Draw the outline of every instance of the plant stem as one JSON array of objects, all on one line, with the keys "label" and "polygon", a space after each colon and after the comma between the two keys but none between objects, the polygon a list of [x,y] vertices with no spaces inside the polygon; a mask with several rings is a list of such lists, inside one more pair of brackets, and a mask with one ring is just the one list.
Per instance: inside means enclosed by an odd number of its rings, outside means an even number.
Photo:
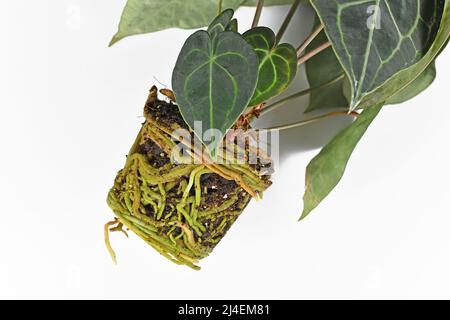
[{"label": "plant stem", "polygon": [[263,129],[260,130],[263,131],[279,131],[284,130],[301,127],[321,120],[327,118],[331,116],[349,116],[358,117],[360,113],[354,112],[331,112],[326,114],[322,115],[306,120],[286,125]]},{"label": "plant stem", "polygon": [[262,11],[264,4],[264,0],[259,0],[257,6],[254,18],[252,25],[252,29],[253,28],[257,27],[261,16]]},{"label": "plant stem", "polygon": [[223,0],[218,0],[218,15],[220,15],[222,11],[222,6]]},{"label": "plant stem", "polygon": [[291,7],[291,8],[288,13],[276,37],[276,43],[278,44],[281,40],[291,21],[299,5],[301,0],[296,0]]},{"label": "plant stem", "polygon": [[324,28],[324,27],[325,26],[321,25],[315,29],[305,40],[297,49],[297,53],[300,58],[301,55],[305,50],[317,36]]},{"label": "plant stem", "polygon": [[304,63],[313,57],[331,46],[331,44],[329,41],[325,43],[316,48],[315,49],[300,57],[299,57],[298,61],[298,65],[300,65]]},{"label": "plant stem", "polygon": [[262,116],[266,114],[275,110],[286,103],[290,101],[306,95],[316,90],[318,90],[324,88],[333,84],[344,78],[344,74],[342,74],[337,77],[321,85],[314,87],[301,91],[289,96],[282,99],[262,109],[260,116]]}]

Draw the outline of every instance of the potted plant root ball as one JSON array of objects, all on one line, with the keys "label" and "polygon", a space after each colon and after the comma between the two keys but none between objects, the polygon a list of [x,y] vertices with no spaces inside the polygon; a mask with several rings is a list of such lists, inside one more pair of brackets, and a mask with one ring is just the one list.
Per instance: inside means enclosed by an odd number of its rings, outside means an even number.
[{"label": "potted plant root ball", "polygon": [[[111,247],[108,234],[110,230],[127,232],[122,228],[131,230],[164,256],[174,262],[186,265],[196,269],[198,260],[206,257],[223,237],[253,197],[260,197],[263,191],[270,186],[271,161],[264,151],[253,147],[250,138],[239,144],[239,136],[228,135],[227,146],[222,148],[222,159],[212,160],[181,116],[178,106],[171,101],[167,102],[158,99],[157,87],[152,87],[144,109],[145,121],[127,158],[125,166],[118,174],[108,196],[108,203],[116,216],[115,220],[105,225],[107,247],[115,261],[115,254]],[[249,132],[247,128],[239,131],[243,135]],[[246,121],[239,121],[243,126]]]},{"label": "potted plant root ball", "polygon": [[[328,195],[342,178],[351,154],[366,131],[385,105],[398,104],[413,98],[427,88],[434,80],[436,73],[435,61],[448,42],[450,31],[450,0],[385,1],[327,0],[303,1],[304,6],[310,6],[316,18],[310,34],[299,45],[281,42],[302,0],[219,1],[203,0],[174,2],[169,17],[165,6],[155,5],[155,1],[128,0],[117,32],[110,45],[130,35],[151,32],[173,27],[192,28],[207,26],[206,30],[195,31],[184,43],[172,74],[172,90],[151,88],[144,110],[145,121],[108,195],[108,203],[115,215],[115,219],[105,225],[105,243],[112,257],[116,258],[109,237],[111,231],[132,232],[171,261],[197,269],[199,260],[209,255],[241,214],[252,198],[261,198],[262,194],[271,184],[274,151],[263,136],[306,125],[330,117],[340,116],[349,117],[354,121],[334,137],[310,163],[306,169],[303,218],[309,215]],[[254,121],[303,96],[309,96],[309,102],[304,112],[314,114],[301,121],[270,128],[255,128]],[[258,26],[264,5],[292,4],[277,34],[268,27]],[[234,11],[241,5],[257,5],[250,30],[240,33]],[[273,100],[289,87],[299,72],[300,66],[304,68],[309,85],[308,89]]]}]

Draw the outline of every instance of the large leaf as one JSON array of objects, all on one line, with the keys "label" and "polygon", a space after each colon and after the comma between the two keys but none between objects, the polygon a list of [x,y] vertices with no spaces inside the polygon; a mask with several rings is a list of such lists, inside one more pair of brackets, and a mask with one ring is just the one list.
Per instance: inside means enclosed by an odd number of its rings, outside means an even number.
[{"label": "large leaf", "polygon": [[355,122],[341,132],[329,143],[325,146],[322,150],[310,163],[307,168],[306,173],[304,201],[304,207],[301,219],[305,218],[314,209],[319,205],[326,196],[331,192],[341,179],[345,171],[348,161],[356,146],[366,131],[381,109],[383,105],[379,105],[366,109],[358,118]]},{"label": "large leaf", "polygon": [[377,101],[382,101],[387,99],[388,101],[400,91],[405,89],[409,86],[412,86],[418,77],[429,68],[448,43],[450,32],[450,0],[445,0],[445,6],[438,33],[432,45],[426,55],[416,64],[398,73],[389,81],[389,85],[385,85],[369,95],[363,100],[360,106],[364,108]]},{"label": "large leaf", "polygon": [[259,75],[258,82],[255,93],[250,103],[253,107],[278,95],[284,91],[294,79],[298,70],[296,49],[290,44],[284,44],[276,45],[276,37],[273,31],[266,27],[257,27],[248,31],[243,34],[244,39],[253,47],[259,58]]},{"label": "large leaf", "polygon": [[[305,112],[310,112],[322,109],[340,108],[344,109],[348,109],[349,104],[343,93],[343,84],[346,79],[341,79],[337,81],[333,82],[333,80],[339,78],[344,72],[332,48],[330,47],[317,55],[313,58],[308,60],[305,65],[306,73],[310,87],[315,88],[331,82],[331,84],[318,90],[313,90],[310,95],[310,99],[309,104]],[[312,50],[322,44],[328,41],[326,34],[322,31],[311,43],[308,48],[307,52]]]},{"label": "large leaf", "polygon": [[[437,33],[444,7],[444,2],[447,7],[448,0],[358,0],[315,0],[311,2],[323,24],[337,56],[351,81],[351,109],[372,106],[374,102],[385,101],[388,97],[378,94],[374,100],[369,96],[380,87],[392,95],[406,85],[395,80],[394,77],[400,72],[414,66],[426,56],[432,46]],[[409,83],[422,73],[433,59],[431,59],[425,67],[410,74]],[[392,87],[388,91],[387,86]]]},{"label": "large leaf", "polygon": [[[218,34],[214,42],[208,32],[200,30],[191,35],[183,46],[175,67],[172,78],[172,84],[180,110],[185,120],[203,142],[203,131],[210,129],[218,129],[223,135],[230,128],[246,108],[255,90],[258,74],[258,58],[252,47],[238,34],[230,31],[226,31]],[[214,157],[220,140],[214,140],[209,146],[211,154]],[[195,121],[201,121],[202,129],[195,126]]]},{"label": "large leaf", "polygon": [[[348,79],[342,79],[334,82],[332,81],[340,76],[344,71],[341,66],[332,49],[330,48],[306,62],[306,73],[311,88],[323,86],[318,90],[313,90],[310,95],[310,101],[305,113],[323,109],[328,109],[333,108],[344,109],[348,108],[349,103],[343,92],[348,87]],[[406,87],[400,90],[387,101],[386,104],[399,104],[409,100],[415,97],[430,86],[436,77],[436,69],[434,61],[430,66]],[[326,35],[322,32],[311,44],[311,50],[321,43],[327,41]],[[331,83],[330,85],[322,86],[327,83]]]},{"label": "large leaf", "polygon": [[[128,36],[153,32],[170,28],[180,28],[187,29],[198,28],[206,26],[213,20],[217,13],[218,5],[218,0],[128,0],[123,11],[118,31],[111,41],[110,46]],[[230,8],[237,9],[245,0],[223,0],[223,8]]]},{"label": "large leaf", "polygon": [[[217,13],[218,0],[128,0],[123,11],[118,31],[109,44],[112,45],[124,38],[133,35],[149,33],[171,28],[193,29],[207,26]],[[229,8],[236,9],[241,5],[250,6],[256,6],[259,0],[223,0],[223,9]],[[265,0],[264,5],[267,6],[291,4],[296,0]],[[236,32],[236,22],[232,22],[229,29]]]}]

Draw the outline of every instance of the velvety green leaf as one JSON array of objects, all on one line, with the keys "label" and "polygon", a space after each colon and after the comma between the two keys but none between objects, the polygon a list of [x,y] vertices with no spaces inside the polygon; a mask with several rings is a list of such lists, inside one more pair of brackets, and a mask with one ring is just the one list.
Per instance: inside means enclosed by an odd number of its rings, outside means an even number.
[{"label": "velvety green leaf", "polygon": [[[448,0],[383,1],[379,0],[337,0],[333,1],[325,0],[315,0],[311,2],[323,24],[337,56],[351,81],[352,94],[351,99],[351,109],[374,105],[363,101],[374,91],[383,86],[401,71],[413,66],[423,59],[433,44],[439,27],[445,2],[447,6]],[[400,82],[389,83],[389,86],[404,86]],[[426,69],[424,68],[411,79],[413,80]],[[387,100],[379,99],[375,102]]]},{"label": "velvety green leaf", "polygon": [[[239,34],[229,31],[219,33],[213,42],[208,32],[200,30],[191,35],[183,46],[175,67],[172,78],[172,84],[177,101],[184,119],[202,141],[206,143],[203,139],[203,133],[194,125],[196,121],[202,121],[202,132],[211,129],[218,129],[223,135],[230,128],[246,108],[255,90],[258,76],[258,58],[252,47]],[[215,156],[220,140],[209,144],[210,155]]]},{"label": "velvety green leaf", "polygon": [[297,55],[296,50],[291,44],[284,44],[276,45],[276,37],[273,31],[266,27],[257,27],[248,31],[243,34],[244,39],[253,47],[259,58],[259,73],[258,82],[255,93],[250,103],[251,106],[257,105],[283,92],[295,78],[298,69],[297,62]]},{"label": "velvety green leaf", "polygon": [[[218,4],[217,0],[128,0],[123,11],[118,31],[111,41],[110,46],[128,36],[153,32],[170,28],[181,28],[185,29],[198,28],[206,26],[213,20],[217,13],[218,8]],[[230,8],[237,9],[245,0],[223,0],[223,9]]]},{"label": "velvety green leaf", "polygon": [[446,0],[440,26],[438,32],[432,45],[425,56],[417,63],[413,66],[399,72],[385,85],[381,87],[369,95],[364,98],[360,105],[360,107],[364,108],[376,102],[381,101],[388,100],[400,91],[413,84],[416,79],[433,63],[448,43],[450,32],[450,0]]},{"label": "velvety green leaf", "polygon": [[[133,35],[149,33],[171,28],[193,29],[207,26],[217,13],[217,8],[218,0],[128,0],[126,5],[123,11],[118,31],[109,44],[112,45],[126,37]],[[256,6],[258,0],[223,0],[223,9],[229,8],[236,9],[242,5],[249,6]],[[296,0],[265,0],[265,6],[292,4]],[[237,32],[237,29],[230,29],[230,31]],[[235,28],[234,21],[231,27]]]},{"label": "velvety green leaf", "polygon": [[[320,90],[313,90],[310,95],[310,99],[309,104],[305,112],[311,112],[315,110],[337,108],[348,109],[349,103],[343,93],[343,86],[345,79],[343,79],[333,82],[333,80],[340,77],[344,72],[332,48],[328,48],[313,58],[308,60],[305,65],[306,73],[310,87],[315,88],[323,85],[331,82],[331,84],[321,88]],[[312,50],[322,44],[328,41],[326,34],[322,31],[312,42],[308,47],[307,52]]]},{"label": "velvety green leaf", "polygon": [[341,132],[329,143],[325,146],[322,150],[310,163],[307,168],[306,173],[304,201],[304,209],[301,218],[302,219],[309,215],[328,195],[340,181],[345,171],[348,161],[356,146],[366,131],[381,109],[383,105],[380,105],[365,109],[355,122]]},{"label": "velvety green leaf", "polygon": [[234,10],[230,9],[226,9],[216,17],[213,21],[209,26],[207,30],[213,40],[219,33],[226,31],[229,26],[233,17],[234,13]]},{"label": "velvety green leaf", "polygon": [[427,69],[408,86],[402,90],[398,92],[387,101],[387,104],[399,104],[409,100],[415,97],[428,88],[432,84],[435,79],[436,75],[436,67],[434,61]]}]

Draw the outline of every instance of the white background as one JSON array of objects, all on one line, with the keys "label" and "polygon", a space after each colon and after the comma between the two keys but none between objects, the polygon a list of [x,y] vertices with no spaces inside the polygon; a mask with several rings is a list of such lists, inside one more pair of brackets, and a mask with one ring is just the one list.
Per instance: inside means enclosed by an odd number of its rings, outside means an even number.
[{"label": "white background", "polygon": [[[114,217],[105,202],[106,195],[143,120],[140,116],[149,87],[158,81],[169,86],[171,72],[182,44],[191,31],[172,30],[126,39],[112,48],[106,47],[115,30],[125,1],[89,0],[2,1],[0,5],[0,111],[0,200],[0,298],[147,298],[151,299],[262,298],[450,298],[450,192],[449,109],[450,51],[446,51],[438,60],[438,76],[431,88],[417,98],[400,106],[386,107],[365,135],[351,159],[345,177],[329,198],[306,221],[296,222],[301,210],[305,167],[321,146],[349,121],[345,118],[333,119],[281,134],[281,166],[263,200],[252,203],[210,257],[201,262],[202,271],[198,272],[170,263],[135,236],[127,240],[119,234],[112,234],[112,243],[118,254],[118,267],[112,264],[103,244],[103,224]],[[289,31],[287,39],[297,43],[306,34],[311,23],[311,13],[303,7]],[[300,119],[307,99],[295,102],[264,124],[273,124]],[[277,28],[287,9],[278,7],[264,10],[262,23]],[[253,9],[238,10],[242,30],[249,26]],[[306,86],[304,77],[300,77],[294,89]]]}]

